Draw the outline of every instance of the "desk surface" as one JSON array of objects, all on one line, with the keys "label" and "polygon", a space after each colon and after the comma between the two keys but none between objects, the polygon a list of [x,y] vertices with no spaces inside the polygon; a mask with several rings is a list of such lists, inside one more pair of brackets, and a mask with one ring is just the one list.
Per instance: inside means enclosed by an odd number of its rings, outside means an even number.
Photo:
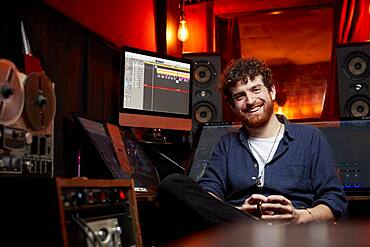
[{"label": "desk surface", "polygon": [[369,201],[370,199],[370,195],[362,196],[359,195],[355,196],[346,196],[346,199],[349,201]]},{"label": "desk surface", "polygon": [[303,247],[309,246],[330,247],[354,246],[359,247],[370,245],[370,219],[361,221],[344,221],[336,224],[316,223],[304,225],[288,224],[276,224],[269,225],[265,223],[258,223],[238,224],[226,226],[194,235],[168,246],[185,247],[221,247],[225,246],[232,247],[265,247],[294,247],[298,246]]}]

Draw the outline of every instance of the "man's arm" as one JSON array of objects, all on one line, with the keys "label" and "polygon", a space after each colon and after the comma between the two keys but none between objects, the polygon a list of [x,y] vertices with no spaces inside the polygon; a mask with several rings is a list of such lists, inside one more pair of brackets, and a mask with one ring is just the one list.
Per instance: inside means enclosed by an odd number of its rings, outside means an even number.
[{"label": "man's arm", "polygon": [[292,220],[298,224],[302,223],[317,222],[321,222],[325,221],[327,222],[334,221],[335,219],[334,215],[329,207],[323,204],[320,204],[312,208],[298,209],[296,209],[297,213],[296,211],[297,216]]},{"label": "man's arm", "polygon": [[323,221],[334,221],[335,219],[335,218],[331,210],[327,205],[324,204],[320,204],[312,208],[308,208],[304,210],[309,214],[309,215],[311,219],[310,222],[314,221],[318,222]]}]

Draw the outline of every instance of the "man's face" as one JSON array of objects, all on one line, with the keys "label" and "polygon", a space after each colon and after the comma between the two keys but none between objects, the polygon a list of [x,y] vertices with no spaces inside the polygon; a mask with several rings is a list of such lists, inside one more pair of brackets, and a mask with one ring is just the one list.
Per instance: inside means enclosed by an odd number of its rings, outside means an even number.
[{"label": "man's face", "polygon": [[249,78],[247,84],[242,81],[238,81],[236,85],[231,89],[232,98],[234,105],[234,109],[238,116],[241,117],[247,127],[254,128],[258,128],[264,126],[268,122],[271,117],[273,113],[273,100],[275,100],[276,93],[274,85],[269,92],[263,83],[262,76],[258,74],[252,82]]}]

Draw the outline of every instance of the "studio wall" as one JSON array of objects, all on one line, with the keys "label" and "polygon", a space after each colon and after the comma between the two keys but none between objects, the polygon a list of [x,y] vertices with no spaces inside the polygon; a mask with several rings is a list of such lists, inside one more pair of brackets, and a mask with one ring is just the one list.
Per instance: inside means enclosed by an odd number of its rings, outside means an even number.
[{"label": "studio wall", "polygon": [[76,138],[71,112],[76,111],[114,122],[118,115],[118,89],[120,61],[119,48],[84,28],[80,25],[41,2],[36,1],[31,3],[13,5],[8,8],[8,12],[0,17],[1,22],[0,31],[4,35],[0,41],[0,57],[10,59],[22,71],[24,71],[24,61],[22,49],[20,21],[22,20],[28,36],[33,56],[39,59],[43,70],[54,84],[56,99],[56,115],[54,121],[54,160],[55,176],[69,176],[78,175],[69,173],[77,164],[77,156],[75,152]]},{"label": "studio wall", "polygon": [[45,0],[46,3],[79,23],[86,28],[118,46],[126,45],[156,51],[155,32],[155,25],[154,0],[127,1],[107,0],[108,1],[90,0]]}]

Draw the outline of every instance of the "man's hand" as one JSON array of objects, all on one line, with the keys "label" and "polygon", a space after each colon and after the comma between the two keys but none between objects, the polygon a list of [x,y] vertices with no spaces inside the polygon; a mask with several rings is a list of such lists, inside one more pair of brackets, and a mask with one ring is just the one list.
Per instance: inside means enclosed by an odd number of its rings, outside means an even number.
[{"label": "man's hand", "polygon": [[261,205],[262,211],[263,212],[270,212],[267,214],[263,214],[260,219],[269,220],[292,221],[296,223],[305,223],[299,221],[301,213],[305,213],[303,211],[295,209],[291,201],[283,196],[279,195],[271,195],[266,198],[269,200]]},{"label": "man's hand", "polygon": [[268,198],[268,202],[261,205],[262,211],[273,212],[275,213],[273,215],[269,214],[263,214],[261,219],[270,220],[280,220],[293,222],[299,224],[312,222],[319,221],[330,221],[335,220],[334,216],[331,210],[328,206],[323,204],[319,204],[312,208],[296,209],[293,205],[290,200],[280,195],[271,195],[266,198]]},{"label": "man's hand", "polygon": [[241,207],[238,209],[240,209],[251,214],[256,216],[261,217],[263,213],[267,213],[262,211],[261,205],[268,202],[268,197],[265,196],[260,194],[253,194],[247,199],[245,201]]},{"label": "man's hand", "polygon": [[259,194],[254,194],[248,198],[239,209],[259,217],[264,220],[273,220],[280,221],[293,222],[299,224],[322,220],[333,220],[334,218],[332,214],[330,209],[326,205],[320,204],[313,208],[309,209],[296,209],[293,205],[291,201],[283,196],[279,195],[274,195],[266,196]]}]

